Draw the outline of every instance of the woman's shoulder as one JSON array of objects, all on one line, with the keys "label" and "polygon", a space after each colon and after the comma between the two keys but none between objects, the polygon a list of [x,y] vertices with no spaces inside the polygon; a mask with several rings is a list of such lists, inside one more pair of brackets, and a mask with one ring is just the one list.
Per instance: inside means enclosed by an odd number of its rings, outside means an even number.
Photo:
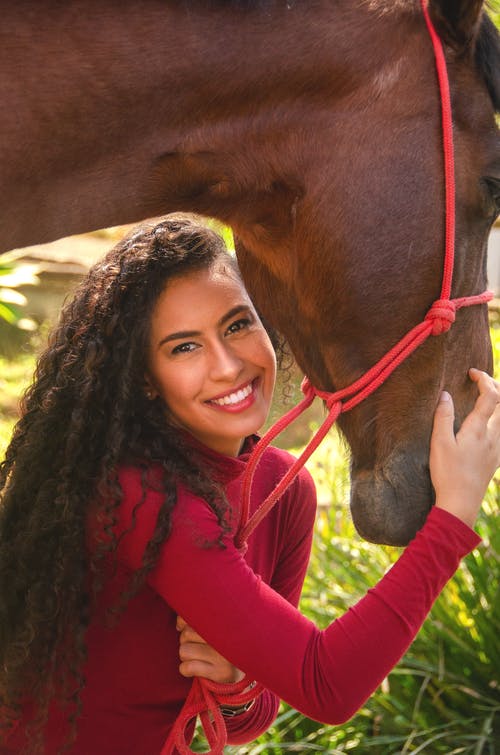
[{"label": "woman's shoulder", "polygon": [[117,477],[124,493],[132,492],[137,489],[144,490],[144,489],[159,490],[163,489],[162,483],[164,479],[164,472],[160,463],[147,463],[136,462],[132,463],[121,463],[117,469]]},{"label": "woman's shoulder", "polygon": [[119,506],[116,512],[120,528],[126,529],[134,525],[137,518],[154,522],[165,498],[166,491],[163,473],[161,466],[152,464],[143,464],[139,462],[121,463],[116,470],[116,481],[118,490],[108,489],[108,493],[119,500]]},{"label": "woman's shoulder", "polygon": [[210,507],[203,498],[197,495],[180,479],[172,479],[166,480],[164,469],[160,463],[131,463],[121,465],[118,469],[118,479],[122,492],[122,508],[129,509],[143,503],[147,504],[147,508],[152,511],[160,506],[163,502],[168,489],[175,490],[176,504],[176,510],[181,510],[184,514],[188,509],[199,510],[200,506],[210,511]]}]

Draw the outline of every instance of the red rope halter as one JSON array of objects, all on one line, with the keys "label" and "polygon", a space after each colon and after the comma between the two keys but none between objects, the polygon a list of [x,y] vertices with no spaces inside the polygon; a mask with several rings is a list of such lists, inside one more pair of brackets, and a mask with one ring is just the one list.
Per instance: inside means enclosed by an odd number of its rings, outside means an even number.
[{"label": "red rope halter", "polygon": [[[426,0],[420,0],[424,16],[433,46],[441,100],[446,212],[444,266],[440,298],[433,303],[422,322],[413,328],[370,369],[351,385],[335,392],[322,391],[314,387],[306,376],[302,385],[304,399],[272,426],[255,447],[247,464],[243,481],[240,521],[235,543],[239,549],[245,550],[248,538],[291,483],[342,412],[349,411],[377,389],[410,354],[431,335],[437,336],[448,331],[455,320],[456,309],[485,303],[493,298],[493,292],[486,291],[479,295],[450,299],[454,262],[455,222],[455,175],[451,103],[446,65],[442,45],[429,16]],[[220,685],[197,677],[160,755],[171,755],[176,752],[185,755],[192,752],[186,738],[186,728],[199,714],[212,755],[221,755],[227,740],[225,724],[219,708],[221,704],[238,706],[261,694],[263,687],[259,684],[246,691],[250,681],[247,677],[235,685]],[[272,440],[310,405],[316,396],[325,401],[328,411],[326,418],[305,449],[272,492],[249,519],[251,487],[255,470],[265,450]]]}]

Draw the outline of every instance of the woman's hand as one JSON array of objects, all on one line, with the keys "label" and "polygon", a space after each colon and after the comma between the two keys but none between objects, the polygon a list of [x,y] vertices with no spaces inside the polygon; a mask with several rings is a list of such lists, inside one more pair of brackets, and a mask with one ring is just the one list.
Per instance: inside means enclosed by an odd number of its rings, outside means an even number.
[{"label": "woman's hand", "polygon": [[238,669],[225,659],[185,622],[182,618],[177,617],[177,629],[180,633],[180,641],[179,654],[181,662],[179,666],[180,673],[186,677],[202,677],[218,683],[235,683],[244,678],[244,673]]},{"label": "woman's hand", "polygon": [[472,380],[477,383],[479,394],[473,409],[465,419],[459,431],[455,436],[453,427],[454,419],[454,409],[451,397],[446,393],[442,394],[441,399],[436,409],[430,449],[430,473],[436,496],[435,505],[450,512],[472,527],[476,520],[488,485],[500,463],[500,392],[498,383],[486,373],[472,368],[468,373]]}]

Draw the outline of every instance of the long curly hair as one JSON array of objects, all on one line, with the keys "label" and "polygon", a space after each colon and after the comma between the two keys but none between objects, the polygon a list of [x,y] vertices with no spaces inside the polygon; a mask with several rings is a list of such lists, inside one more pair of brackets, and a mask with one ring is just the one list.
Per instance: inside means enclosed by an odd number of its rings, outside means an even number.
[{"label": "long curly hair", "polygon": [[[64,310],[37,365],[34,380],[22,400],[22,411],[0,469],[0,707],[2,724],[6,729],[19,714],[23,698],[29,692],[37,713],[31,736],[33,750],[41,747],[42,732],[52,698],[73,703],[72,723],[78,717],[80,694],[85,682],[81,672],[86,658],[85,637],[94,593],[102,586],[102,559],[117,547],[112,525],[123,495],[116,475],[119,463],[138,463],[145,469],[153,463],[163,468],[164,499],[154,533],[144,553],[142,566],[134,576],[126,597],[136,593],[158,558],[160,547],[169,534],[176,495],[174,480],[180,477],[191,490],[209,502],[223,526],[226,502],[223,493],[203,470],[203,464],[167,420],[159,398],[148,401],[143,387],[151,313],[169,279],[208,268],[223,257],[228,265],[235,266],[218,234],[187,215],[172,215],[158,222],[139,225],[92,268]],[[85,543],[89,501],[102,501],[100,520],[107,534],[106,544],[90,556]],[[280,353],[282,341],[271,331],[271,339]]]}]

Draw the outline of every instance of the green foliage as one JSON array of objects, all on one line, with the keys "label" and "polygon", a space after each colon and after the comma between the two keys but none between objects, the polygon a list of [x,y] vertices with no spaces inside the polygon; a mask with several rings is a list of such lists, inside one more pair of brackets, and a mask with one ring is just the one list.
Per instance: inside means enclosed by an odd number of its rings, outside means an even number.
[{"label": "green foliage", "polygon": [[490,15],[499,30],[500,28],[500,0],[489,0],[487,7]]},{"label": "green foliage", "polygon": [[213,218],[207,218],[209,217],[203,219],[207,226],[219,234],[222,238],[228,251],[232,254],[235,254],[235,249],[234,238],[233,233],[231,228],[223,223]]},{"label": "green foliage", "polygon": [[26,297],[17,290],[22,285],[37,285],[39,281],[36,274],[37,270],[35,265],[18,263],[13,253],[3,255],[0,262],[0,319],[12,326],[26,330],[33,330],[37,327],[32,319],[27,317],[22,310],[26,303]]},{"label": "green foliage", "polygon": [[18,354],[15,360],[9,360],[0,356],[0,459],[2,459],[6,448],[9,442],[13,427],[18,415],[18,407],[20,397],[28,385],[32,377],[35,364],[35,356],[30,353]]}]

